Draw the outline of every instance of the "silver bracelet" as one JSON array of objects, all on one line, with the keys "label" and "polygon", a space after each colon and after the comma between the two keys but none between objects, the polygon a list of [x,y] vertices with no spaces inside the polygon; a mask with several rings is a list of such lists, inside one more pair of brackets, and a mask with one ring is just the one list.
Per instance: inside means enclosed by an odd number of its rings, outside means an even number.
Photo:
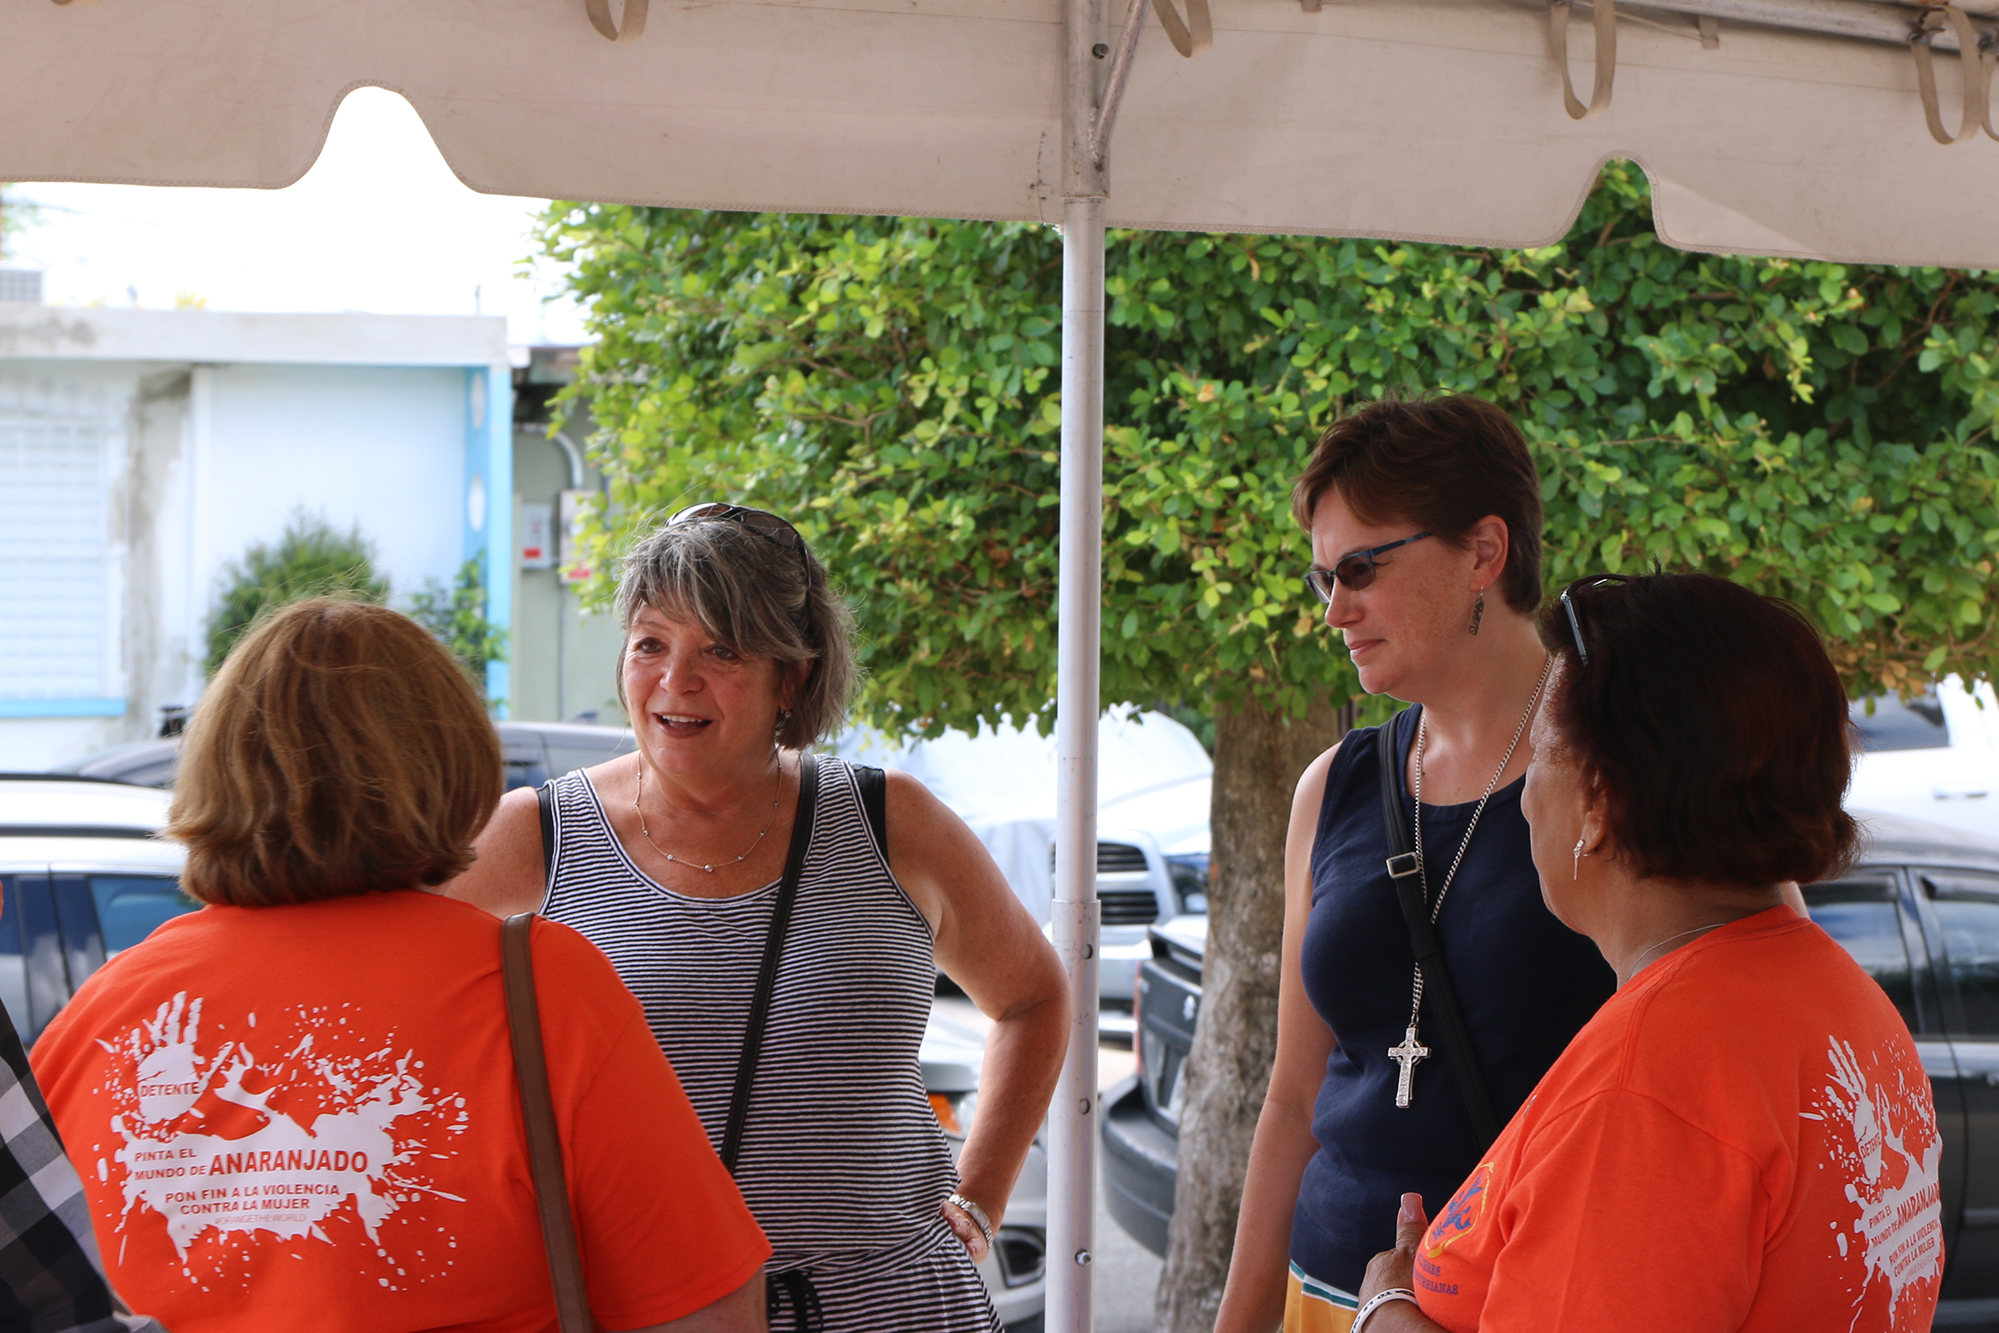
[{"label": "silver bracelet", "polygon": [[988,1216],[979,1204],[960,1193],[951,1193],[947,1201],[967,1214],[980,1229],[989,1245],[994,1241],[994,1228]]},{"label": "silver bracelet", "polygon": [[1402,1301],[1417,1304],[1417,1297],[1411,1289],[1403,1288],[1392,1288],[1381,1291],[1360,1306],[1350,1327],[1350,1333],[1362,1333],[1363,1326],[1376,1310],[1387,1303]]}]

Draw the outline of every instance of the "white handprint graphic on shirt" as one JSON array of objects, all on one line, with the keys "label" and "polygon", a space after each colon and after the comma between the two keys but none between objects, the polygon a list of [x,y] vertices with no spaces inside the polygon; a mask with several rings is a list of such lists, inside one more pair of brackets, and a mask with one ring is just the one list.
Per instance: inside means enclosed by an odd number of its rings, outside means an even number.
[{"label": "white handprint graphic on shirt", "polygon": [[[1939,1169],[1942,1147],[1926,1097],[1912,1096],[1901,1068],[1891,1067],[1892,1086],[1868,1078],[1851,1044],[1829,1036],[1830,1080],[1818,1105],[1829,1127],[1845,1129],[1847,1135],[1831,1134],[1828,1141],[1835,1164],[1848,1175],[1844,1194],[1857,1208],[1851,1231],[1836,1231],[1833,1241],[1841,1258],[1849,1254],[1849,1234],[1859,1239],[1864,1275],[1854,1297],[1856,1320],[1868,1289],[1878,1280],[1886,1280],[1893,1328],[1901,1329],[1902,1296],[1912,1283],[1940,1279],[1942,1259]],[[1906,1143],[1913,1136],[1926,1146],[1912,1153]]]},{"label": "white handprint graphic on shirt", "polygon": [[[284,1016],[266,1024],[256,1037],[223,1041],[211,1055],[202,1053],[203,1002],[182,992],[106,1050],[125,1062],[125,1074],[112,1073],[112,1092],[121,1109],[109,1125],[123,1143],[98,1164],[99,1179],[109,1180],[111,1162],[121,1167],[125,1208],[118,1226],[164,1224],[185,1267],[198,1243],[252,1233],[333,1243],[332,1223],[341,1216],[358,1223],[374,1252],[392,1265],[386,1286],[414,1277],[386,1248],[381,1227],[397,1210],[418,1196],[463,1202],[433,1187],[421,1174],[419,1159],[446,1156],[469,1119],[464,1100],[428,1087],[420,1073],[422,1062],[345,1018],[318,1013]],[[241,1028],[256,1029],[257,1016],[248,1014]],[[418,1121],[426,1127],[422,1138],[411,1138]],[[259,1058],[265,1046],[283,1055]]]}]

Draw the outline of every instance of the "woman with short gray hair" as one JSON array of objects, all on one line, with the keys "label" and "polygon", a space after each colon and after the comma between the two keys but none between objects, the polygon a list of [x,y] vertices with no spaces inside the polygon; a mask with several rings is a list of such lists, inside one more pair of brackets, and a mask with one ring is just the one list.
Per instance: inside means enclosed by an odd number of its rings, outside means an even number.
[{"label": "woman with short gray hair", "polygon": [[[776,1329],[993,1331],[998,1318],[977,1273],[1049,1100],[1066,1044],[1069,995],[1060,962],[973,833],[917,781],[808,752],[840,727],[856,674],[850,614],[794,526],[768,511],[712,502],[680,511],[626,556],[616,608],[625,634],[619,693],[633,722],[637,751],[531,791],[511,792],[478,844],[479,861],[450,890],[501,915],[538,910],[593,939],[644,1005],[651,1027],[772,1246],[769,1306]],[[992,1018],[976,1117],[954,1169],[917,1060],[939,968]]]}]

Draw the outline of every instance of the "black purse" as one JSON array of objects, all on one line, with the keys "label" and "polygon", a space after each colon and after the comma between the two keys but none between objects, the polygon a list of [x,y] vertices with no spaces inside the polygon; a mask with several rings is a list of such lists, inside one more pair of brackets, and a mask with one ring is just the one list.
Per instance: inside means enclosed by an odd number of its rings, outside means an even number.
[{"label": "black purse", "polygon": [[1376,737],[1384,829],[1390,853],[1386,866],[1396,891],[1417,966],[1422,970],[1424,1006],[1439,1033],[1439,1041],[1450,1063],[1481,1152],[1496,1139],[1501,1128],[1483,1078],[1423,892],[1420,860],[1411,845],[1411,834],[1401,809],[1394,730],[1405,712],[1378,727]]}]

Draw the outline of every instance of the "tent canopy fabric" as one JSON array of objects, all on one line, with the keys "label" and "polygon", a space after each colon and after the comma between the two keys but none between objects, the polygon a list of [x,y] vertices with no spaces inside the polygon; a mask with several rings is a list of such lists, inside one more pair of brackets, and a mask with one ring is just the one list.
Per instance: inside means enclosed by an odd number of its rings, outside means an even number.
[{"label": "tent canopy fabric", "polygon": [[[641,38],[608,43],[574,0],[273,0],[250,6],[187,0],[28,3],[9,17],[10,78],[0,85],[0,179],[282,187],[310,168],[340,99],[357,85],[382,85],[410,99],[460,178],[481,192],[715,208],[1061,220],[1063,14],[1058,0],[654,0]],[[1368,236],[1510,246],[1546,244],[1563,235],[1605,158],[1634,158],[1652,176],[1661,239],[1685,249],[1999,268],[1999,146],[1981,136],[1951,148],[1930,141],[1909,52],[1892,46],[1725,22],[1708,50],[1687,14],[1627,10],[1619,35],[1615,102],[1605,114],[1578,123],[1565,115],[1546,6],[1519,0],[1330,0],[1215,0],[1213,50],[1182,60],[1154,20],[1143,30],[1111,150],[1110,226]],[[1591,25],[1578,19],[1568,44],[1575,87],[1592,82]],[[1942,104],[1955,108],[1958,57],[1938,52]],[[1105,41],[1123,21],[1124,0],[1106,0]]]},{"label": "tent canopy fabric", "polygon": [[[1734,20],[1754,7],[1865,5],[1879,27],[1879,0],[1697,0],[1725,11],[1719,23],[1660,8],[1575,28],[1569,77],[1601,106],[1589,27],[1616,34],[1615,96],[1600,115],[1570,119],[1547,4],[1524,0],[1212,0],[1213,46],[1183,60],[1155,21],[1139,32],[1104,182],[1086,149],[1102,122],[1098,97],[1131,0],[655,0],[631,40],[607,41],[582,0],[55,0],[24,0],[8,13],[8,79],[0,82],[0,179],[280,187],[308,170],[344,93],[373,83],[407,97],[462,180],[487,193],[716,208],[1037,220],[1064,224],[1060,617],[1053,937],[1078,998],[1098,995],[1094,841],[1097,833],[1104,226],[1403,238],[1503,246],[1543,245],[1565,234],[1604,159],[1633,158],[1650,174],[1660,237],[1681,248],[1999,269],[1999,147],[1977,132],[1954,146],[1933,142],[1910,51],[1888,41],[1821,36]],[[1079,1003],[1049,1123],[1048,1328],[1079,1333],[1091,1327],[1097,1012]],[[1957,56],[1942,56],[1937,101],[1947,106],[1961,87]]]}]

